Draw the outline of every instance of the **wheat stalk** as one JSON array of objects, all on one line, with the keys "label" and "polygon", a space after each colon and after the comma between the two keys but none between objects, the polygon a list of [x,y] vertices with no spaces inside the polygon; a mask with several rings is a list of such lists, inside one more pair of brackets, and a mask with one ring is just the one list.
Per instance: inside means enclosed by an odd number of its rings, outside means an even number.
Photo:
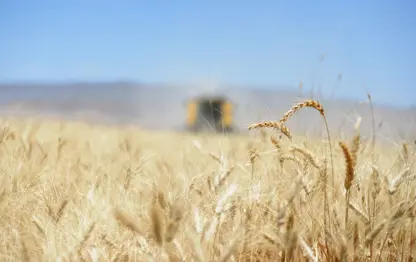
[{"label": "wheat stalk", "polygon": [[163,234],[164,236],[164,232],[162,224],[162,218],[160,210],[156,207],[158,206],[152,206],[150,210],[150,215],[152,228],[152,232],[157,244],[160,246],[162,246],[164,239]]},{"label": "wheat stalk", "polygon": [[305,149],[304,149],[294,146],[293,145],[290,151],[297,152],[301,153],[313,166],[319,170],[321,167],[318,160],[315,158],[313,154]]},{"label": "wheat stalk", "polygon": [[[333,192],[335,189],[334,166],[333,160],[332,145],[331,137],[327,120],[324,109],[320,103],[314,100],[306,100],[295,105],[288,111],[284,115],[279,121],[281,125],[282,125],[289,120],[289,118],[301,109],[307,107],[312,108],[318,111],[324,120],[328,138],[329,147],[331,163],[332,182],[332,186]],[[326,218],[327,214],[329,217],[329,212],[327,207],[328,203],[327,196],[327,180],[325,177],[324,182],[324,220],[325,226],[327,222]],[[322,173],[326,175],[326,171]],[[325,168],[326,170],[326,165]]]},{"label": "wheat stalk", "polygon": [[360,134],[357,133],[354,137],[351,148],[351,156],[353,167],[354,169],[357,165],[357,155],[359,150],[360,144]]},{"label": "wheat stalk", "polygon": [[115,218],[119,221],[126,227],[132,231],[140,234],[143,235],[143,231],[141,230],[140,226],[137,222],[131,215],[124,211],[117,208],[113,209],[113,214]]}]

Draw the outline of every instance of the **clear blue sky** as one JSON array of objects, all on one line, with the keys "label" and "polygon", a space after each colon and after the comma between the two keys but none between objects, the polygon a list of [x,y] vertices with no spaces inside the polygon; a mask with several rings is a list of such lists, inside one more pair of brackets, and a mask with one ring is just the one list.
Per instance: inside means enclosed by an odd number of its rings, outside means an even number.
[{"label": "clear blue sky", "polygon": [[[415,80],[416,74],[416,16],[416,1],[356,1],[216,1],[158,1],[154,0],[142,1],[52,0],[48,1],[34,0],[0,0],[0,82],[27,81],[109,81],[126,79],[151,82],[186,82],[208,78],[224,83],[271,85],[291,85],[295,87],[303,80],[305,90],[311,88],[313,80],[323,93],[329,95],[336,84],[339,72],[343,76],[335,94],[339,97],[365,98],[365,90],[372,92],[374,99],[379,102],[391,100],[391,104],[406,105],[416,102]],[[324,62],[320,63],[319,58],[321,54],[326,54]]]}]

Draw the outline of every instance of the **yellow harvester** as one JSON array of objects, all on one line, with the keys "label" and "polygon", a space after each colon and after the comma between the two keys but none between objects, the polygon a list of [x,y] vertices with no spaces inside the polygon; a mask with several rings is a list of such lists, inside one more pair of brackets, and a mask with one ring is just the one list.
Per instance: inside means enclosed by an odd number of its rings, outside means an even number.
[{"label": "yellow harvester", "polygon": [[226,98],[222,96],[200,96],[195,98],[194,98],[187,101],[187,130],[196,132],[203,131],[226,132],[233,132],[233,103]]}]

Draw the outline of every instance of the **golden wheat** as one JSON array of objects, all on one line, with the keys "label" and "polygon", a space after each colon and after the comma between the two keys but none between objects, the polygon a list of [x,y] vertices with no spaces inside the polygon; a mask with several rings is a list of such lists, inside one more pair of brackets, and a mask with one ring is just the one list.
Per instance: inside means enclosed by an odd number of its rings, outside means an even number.
[{"label": "golden wheat", "polygon": [[345,160],[346,167],[345,176],[344,187],[347,191],[348,190],[351,188],[354,177],[354,162],[351,154],[350,151],[347,146],[344,142],[339,142],[339,146],[341,147]]},{"label": "golden wheat", "polygon": [[352,164],[353,168],[355,168],[357,164],[358,155],[357,157],[357,155],[359,150],[360,144],[360,134],[356,134],[354,137],[352,144],[350,154],[351,152],[351,156]]},{"label": "golden wheat", "polygon": [[349,204],[351,192],[350,191],[354,177],[354,169],[355,161],[352,156],[346,144],[342,142],[339,142],[339,145],[342,149],[346,164],[345,178],[344,183],[344,187],[346,191],[346,197],[345,218],[345,228],[347,229],[348,220],[349,218]]},{"label": "golden wheat", "polygon": [[[284,129],[288,129],[284,125],[285,122],[289,120],[289,118],[301,109],[307,107],[316,109],[320,114],[324,120],[327,133],[328,143],[330,155],[331,165],[332,182],[333,196],[335,193],[334,160],[333,161],[332,145],[331,136],[327,119],[323,108],[321,104],[314,100],[306,100],[295,105],[288,111],[284,115],[280,120],[279,123],[271,122],[267,122],[263,123],[263,126],[277,126],[280,130]],[[328,202],[327,183],[328,181],[327,176],[326,165],[327,161],[325,159],[324,163],[325,165],[321,174],[322,175],[324,188],[323,187],[324,195],[324,209],[323,213],[325,228],[327,225],[327,219],[330,219],[330,213],[328,207]],[[327,238],[324,242],[328,243]],[[261,124],[257,124],[257,126],[262,126]],[[249,129],[253,127],[254,126],[250,126]],[[281,131],[284,133],[285,135],[285,131]]]},{"label": "golden wheat", "polygon": [[250,125],[248,128],[249,130],[253,129],[262,128],[274,128],[280,130],[284,135],[290,139],[292,139],[292,135],[288,128],[278,122],[267,121],[267,122],[258,123]]},{"label": "golden wheat", "polygon": [[282,124],[288,121],[288,119],[298,111],[303,108],[308,107],[313,108],[319,111],[319,113],[323,116],[325,116],[323,107],[322,106],[319,102],[312,100],[306,100],[293,106],[290,110],[286,112],[279,122]]},{"label": "golden wheat", "polygon": [[[1,233],[0,258],[5,261],[134,261],[291,261],[379,261],[383,259],[408,261],[414,258],[415,227],[414,220],[416,197],[414,171],[415,155],[410,147],[401,149],[402,162],[398,161],[396,149],[374,152],[382,161],[372,163],[371,141],[359,141],[360,150],[352,144],[349,149],[344,142],[340,143],[342,153],[333,157],[336,176],[334,194],[328,200],[324,186],[328,171],[325,144],[312,137],[299,137],[299,144],[292,141],[275,139],[254,140],[248,136],[209,136],[135,130],[119,127],[103,127],[78,123],[45,121],[37,123],[15,119],[4,121],[0,131],[0,169],[1,175],[0,200],[0,223]],[[351,186],[360,183],[360,191]],[[268,127],[283,126],[269,123]],[[325,194],[322,201],[317,193]],[[349,198],[344,201],[345,191]]]}]

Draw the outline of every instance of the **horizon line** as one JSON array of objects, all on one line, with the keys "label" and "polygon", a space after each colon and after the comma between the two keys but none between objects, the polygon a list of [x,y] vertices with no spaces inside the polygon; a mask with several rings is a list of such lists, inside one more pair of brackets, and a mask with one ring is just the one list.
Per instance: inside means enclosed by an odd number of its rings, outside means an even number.
[{"label": "horizon line", "polygon": [[[123,84],[133,86],[141,85],[142,87],[151,86],[161,86],[169,88],[178,87],[188,88],[194,86],[198,86],[201,81],[187,81],[189,82],[181,81],[146,81],[130,79],[121,79],[119,80],[24,80],[0,81],[0,87],[19,85],[26,86],[34,86],[43,85],[50,86],[57,85],[55,86],[76,85],[98,85],[102,84],[106,85],[117,84]],[[295,85],[287,84],[267,84],[245,83],[238,83],[216,82],[212,85],[223,90],[241,88],[245,90],[250,90],[268,92],[288,92],[296,94],[299,89]],[[345,96],[339,96],[331,98],[331,95],[319,90],[313,90],[313,88],[304,88],[301,97],[305,97],[305,94],[312,94],[312,96],[318,95],[322,98],[318,100],[336,101],[353,102],[364,101],[361,99]],[[416,102],[408,105],[392,104],[372,101],[374,105],[385,106],[400,109],[414,109],[416,106]],[[363,99],[367,95],[363,94]]]}]

